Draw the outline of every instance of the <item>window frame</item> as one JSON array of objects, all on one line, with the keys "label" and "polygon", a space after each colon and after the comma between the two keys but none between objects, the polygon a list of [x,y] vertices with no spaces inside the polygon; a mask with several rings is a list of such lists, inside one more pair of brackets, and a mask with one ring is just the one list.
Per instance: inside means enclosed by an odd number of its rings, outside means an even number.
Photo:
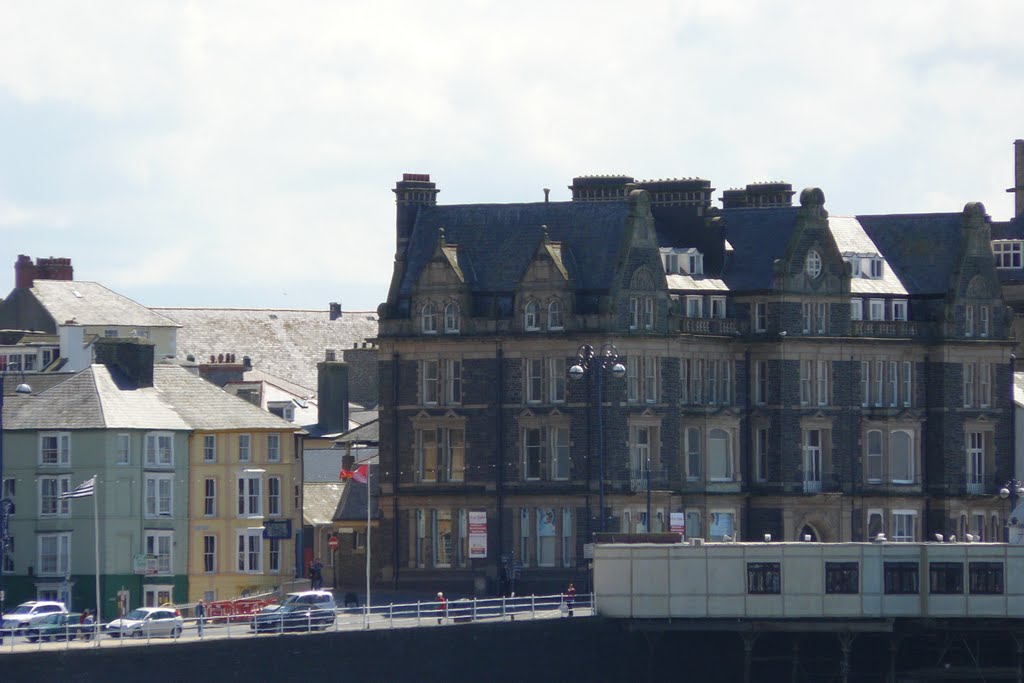
[{"label": "window frame", "polygon": [[746,594],[751,595],[781,595],[782,589],[781,562],[751,562],[747,561],[746,565],[747,587]]},{"label": "window frame", "polygon": [[[173,517],[174,509],[174,473],[145,472],[143,479],[143,518],[148,519],[165,519]],[[167,496],[163,495],[163,484],[167,485]]]},{"label": "window frame", "polygon": [[[71,466],[71,432],[51,431],[38,432],[38,466],[43,467],[49,467],[62,468]],[[55,439],[54,448],[45,448],[45,439]],[[52,462],[46,454],[51,452],[53,453]]]},{"label": "window frame", "polygon": [[460,332],[461,324],[461,313],[459,305],[455,302],[449,302],[445,305],[444,312],[444,334],[456,334]]},{"label": "window frame", "polygon": [[[163,430],[165,431],[151,431],[146,433],[144,443],[144,462],[146,467],[153,467],[166,468],[173,467],[175,458],[174,449],[174,432]],[[165,439],[167,443],[167,448],[162,443]]]},{"label": "window frame", "polygon": [[421,331],[423,334],[436,335],[438,331],[438,319],[437,307],[434,302],[428,301],[423,304],[420,311],[421,325]]}]

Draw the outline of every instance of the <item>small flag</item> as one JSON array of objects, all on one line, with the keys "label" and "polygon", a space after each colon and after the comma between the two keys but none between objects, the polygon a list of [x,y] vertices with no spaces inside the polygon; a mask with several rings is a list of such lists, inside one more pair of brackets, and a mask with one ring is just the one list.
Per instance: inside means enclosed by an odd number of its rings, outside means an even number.
[{"label": "small flag", "polygon": [[95,476],[83,482],[70,492],[62,493],[60,497],[62,499],[88,497],[94,495],[96,477]]},{"label": "small flag", "polygon": [[351,471],[342,469],[339,476],[342,479],[350,479],[359,483],[366,484],[368,480],[368,466],[364,464]]}]

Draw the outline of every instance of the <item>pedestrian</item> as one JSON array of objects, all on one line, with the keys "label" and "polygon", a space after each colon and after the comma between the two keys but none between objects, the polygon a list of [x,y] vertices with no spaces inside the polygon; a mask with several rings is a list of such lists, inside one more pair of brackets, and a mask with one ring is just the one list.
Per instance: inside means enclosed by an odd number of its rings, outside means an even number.
[{"label": "pedestrian", "polygon": [[438,608],[437,613],[437,623],[440,625],[445,617],[447,612],[447,602],[443,592],[438,592],[437,595]]},{"label": "pedestrian", "polygon": [[80,632],[83,640],[91,640],[95,630],[93,626],[94,622],[94,619],[90,610],[85,609],[80,620]]},{"label": "pedestrian", "polygon": [[311,565],[310,569],[311,587],[314,590],[321,590],[323,583],[322,573],[323,565],[320,558],[318,556]]},{"label": "pedestrian", "polygon": [[80,616],[79,623],[81,625],[85,624],[86,620],[90,613],[89,609],[85,609]]},{"label": "pedestrian", "polygon": [[573,609],[574,599],[576,594],[576,590],[572,582],[570,582],[566,591],[566,595],[565,599],[568,610],[568,616],[571,617],[573,616]]},{"label": "pedestrian", "polygon": [[196,621],[198,636],[202,639],[204,632],[204,623],[206,615],[206,606],[204,600],[200,599],[196,605],[195,610]]}]

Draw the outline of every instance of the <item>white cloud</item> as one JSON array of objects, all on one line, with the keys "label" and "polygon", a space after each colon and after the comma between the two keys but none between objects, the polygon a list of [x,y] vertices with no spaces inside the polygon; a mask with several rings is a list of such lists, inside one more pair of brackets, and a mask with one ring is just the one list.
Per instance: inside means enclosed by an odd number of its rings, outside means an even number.
[{"label": "white cloud", "polygon": [[[13,116],[20,126],[0,128],[0,148],[18,142],[18,154],[4,163],[32,167],[31,176],[9,175],[0,225],[33,224],[48,253],[70,256],[81,270],[114,279],[118,288],[174,286],[209,279],[242,290],[271,280],[322,282],[335,291],[375,284],[379,293],[353,305],[375,306],[385,295],[394,252],[392,185],[403,171],[432,172],[444,202],[536,201],[545,185],[561,200],[573,175],[621,171],[641,178],[702,175],[720,189],[769,178],[823,187],[833,213],[954,210],[979,198],[998,219],[1009,215],[1013,139],[1024,135],[1019,122],[1024,96],[1018,35],[1024,8],[1005,2],[855,3],[658,2],[514,3],[478,2],[292,2],[171,2],[21,3],[7,7],[0,31],[0,121]],[[206,300],[179,303],[217,305],[217,288],[210,288]],[[9,259],[28,248],[9,243]],[[51,126],[74,133],[54,137]]]}]

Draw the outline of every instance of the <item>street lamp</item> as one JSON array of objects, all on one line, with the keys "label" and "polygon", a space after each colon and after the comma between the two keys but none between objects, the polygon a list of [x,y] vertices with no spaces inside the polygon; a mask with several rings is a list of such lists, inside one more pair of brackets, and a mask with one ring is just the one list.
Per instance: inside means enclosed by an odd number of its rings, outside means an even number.
[{"label": "street lamp", "polygon": [[1010,500],[1010,513],[1007,519],[1006,530],[1006,541],[1010,542],[1010,528],[1011,524],[1016,525],[1012,516],[1019,498],[1024,497],[1024,482],[1014,479],[1009,479],[999,491],[1000,498]]},{"label": "street lamp", "polygon": [[[12,363],[0,373],[0,613],[4,612],[5,586],[3,579],[3,572],[6,559],[6,552],[9,541],[9,517],[14,508],[14,501],[7,494],[3,472],[3,418],[4,396],[3,388],[8,372],[13,371],[19,372],[24,381],[24,374],[17,363]],[[23,396],[31,393],[31,387],[23,381],[14,389],[15,393]]]},{"label": "street lamp", "polygon": [[597,351],[589,344],[582,345],[578,348],[576,362],[568,371],[571,380],[576,381],[582,380],[588,373],[594,378],[595,396],[594,407],[597,419],[597,457],[599,464],[599,495],[600,517],[598,531],[605,532],[605,509],[604,496],[605,474],[605,462],[603,435],[602,384],[602,375],[605,370],[610,370],[613,377],[619,380],[626,375],[626,369],[619,361],[616,347],[610,343],[605,343]]}]

